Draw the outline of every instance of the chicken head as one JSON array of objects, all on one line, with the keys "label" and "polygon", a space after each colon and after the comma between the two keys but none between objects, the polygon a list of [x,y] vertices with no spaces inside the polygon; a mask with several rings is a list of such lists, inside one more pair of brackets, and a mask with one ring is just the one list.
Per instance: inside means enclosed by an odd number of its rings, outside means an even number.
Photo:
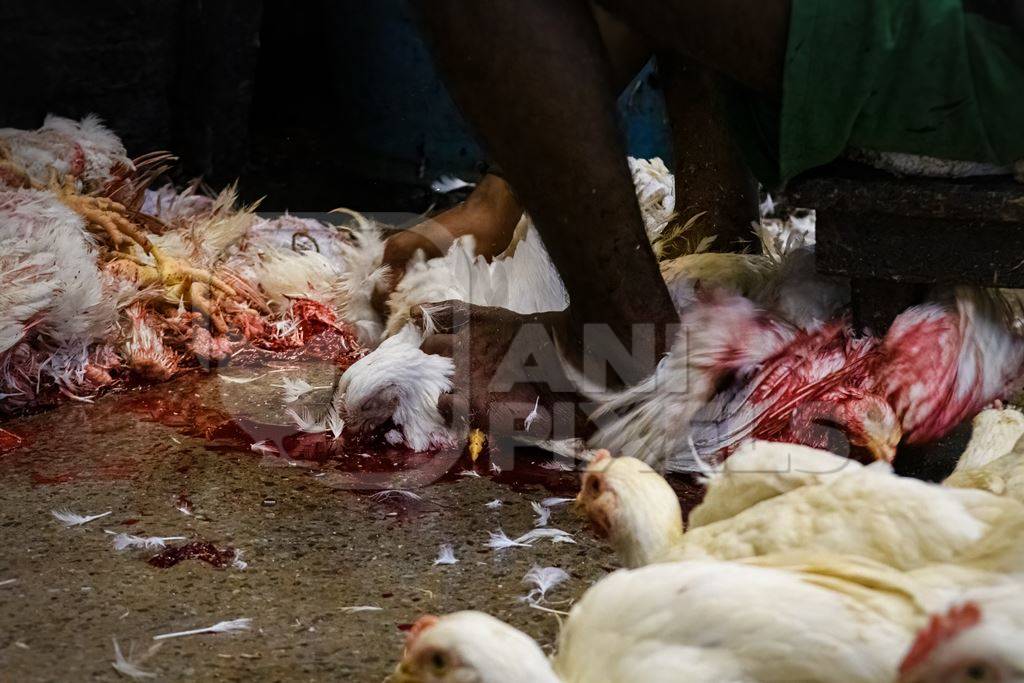
[{"label": "chicken head", "polygon": [[519,683],[523,681],[534,683],[559,683],[550,664],[540,647],[528,636],[512,627],[484,613],[472,611],[451,613],[442,617],[422,616],[413,627],[407,640],[403,657],[386,683]]},{"label": "chicken head", "polygon": [[576,507],[589,518],[599,535],[607,538],[623,562],[630,567],[640,567],[662,559],[671,548],[678,544],[683,534],[682,512],[677,496],[666,480],[646,463],[631,457],[613,458],[607,450],[597,452],[583,476],[581,489],[576,500]]}]

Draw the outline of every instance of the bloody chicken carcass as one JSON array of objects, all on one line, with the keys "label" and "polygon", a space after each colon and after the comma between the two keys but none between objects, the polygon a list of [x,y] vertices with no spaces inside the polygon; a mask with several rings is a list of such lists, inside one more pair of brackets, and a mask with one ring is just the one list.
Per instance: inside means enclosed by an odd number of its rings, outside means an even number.
[{"label": "bloody chicken carcass", "polygon": [[720,461],[746,439],[754,438],[792,442],[834,449],[864,448],[874,457],[891,461],[898,443],[925,443],[941,437],[996,399],[1007,398],[1017,389],[1024,360],[1024,340],[1015,331],[997,292],[962,287],[940,299],[909,309],[899,316],[883,338],[857,333],[844,320],[802,330],[740,296],[710,297],[691,306],[682,316],[683,328],[672,351],[649,381],[606,400],[596,416],[601,429],[592,442],[673,470],[696,470],[709,461]]},{"label": "bloody chicken carcass", "polygon": [[[190,367],[222,364],[250,345],[271,353],[286,350],[342,359],[344,368],[363,353],[348,323],[340,317],[348,301],[336,282],[361,255],[351,231],[309,221],[259,218],[250,207],[239,209],[233,187],[211,198],[198,193],[195,185],[180,193],[168,187],[153,192],[146,188],[166,167],[169,156],[157,153],[130,160],[119,140],[92,116],[80,122],[49,116],[40,130],[0,129],[0,411],[7,413],[49,404],[62,395],[87,400],[101,389],[125,381],[163,381]],[[287,267],[299,261],[316,265],[305,270]],[[323,249],[334,261],[307,249]]]}]

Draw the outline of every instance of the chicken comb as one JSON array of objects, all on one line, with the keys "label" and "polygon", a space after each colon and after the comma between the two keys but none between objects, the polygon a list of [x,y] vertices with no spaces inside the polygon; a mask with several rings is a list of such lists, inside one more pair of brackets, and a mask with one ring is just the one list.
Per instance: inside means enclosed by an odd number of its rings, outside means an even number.
[{"label": "chicken comb", "polygon": [[977,625],[981,620],[981,611],[977,604],[972,602],[968,602],[962,605],[953,606],[946,615],[933,615],[928,625],[920,631],[900,667],[900,674],[905,675],[920,665],[940,646],[948,642],[964,631]]},{"label": "chicken comb", "polygon": [[608,462],[605,467],[614,459],[611,454],[607,449],[600,449],[595,452],[592,457],[589,464],[591,467],[608,460]]},{"label": "chicken comb", "polygon": [[438,616],[430,615],[424,615],[419,618],[412,626],[408,633],[405,643],[405,649],[409,650],[421,634],[428,629],[436,624],[439,620]]}]

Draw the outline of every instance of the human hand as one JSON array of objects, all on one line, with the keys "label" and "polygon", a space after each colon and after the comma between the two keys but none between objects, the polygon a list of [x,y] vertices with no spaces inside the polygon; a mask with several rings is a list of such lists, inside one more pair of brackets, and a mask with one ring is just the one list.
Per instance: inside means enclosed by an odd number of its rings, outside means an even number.
[{"label": "human hand", "polygon": [[385,245],[382,263],[390,268],[389,280],[373,294],[372,304],[381,314],[386,315],[386,301],[404,276],[408,262],[421,250],[428,260],[445,254],[455,239],[469,235],[474,236],[476,253],[489,259],[507,249],[523,211],[507,183],[495,175],[486,175],[464,202],[438,215],[390,237]]}]

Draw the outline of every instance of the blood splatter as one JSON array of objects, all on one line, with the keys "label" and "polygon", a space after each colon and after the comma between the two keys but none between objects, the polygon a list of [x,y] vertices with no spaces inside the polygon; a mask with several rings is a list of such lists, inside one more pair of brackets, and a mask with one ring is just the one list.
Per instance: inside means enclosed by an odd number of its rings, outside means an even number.
[{"label": "blood splatter", "polygon": [[20,447],[24,441],[22,437],[10,431],[0,428],[0,454],[2,454]]},{"label": "blood splatter", "polygon": [[195,541],[183,545],[170,547],[149,559],[148,563],[156,568],[170,568],[187,559],[196,559],[219,569],[229,566],[236,559],[236,550],[231,548],[218,549],[213,543],[202,541]]}]

